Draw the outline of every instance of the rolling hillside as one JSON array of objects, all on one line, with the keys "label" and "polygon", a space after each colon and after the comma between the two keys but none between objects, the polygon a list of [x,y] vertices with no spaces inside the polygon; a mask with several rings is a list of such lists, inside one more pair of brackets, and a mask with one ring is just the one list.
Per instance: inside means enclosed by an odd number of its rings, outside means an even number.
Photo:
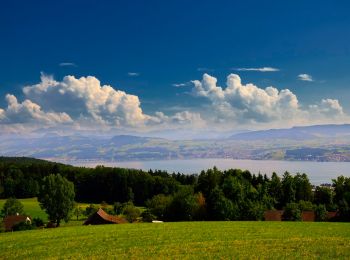
[{"label": "rolling hillside", "polygon": [[258,131],[254,131],[236,134],[232,135],[229,139],[238,140],[264,140],[271,139],[269,140],[277,139],[304,140],[308,140],[318,138],[334,138],[344,136],[350,137],[350,124],[345,124],[343,125],[319,125],[300,127],[295,127],[287,129],[273,129]]},{"label": "rolling hillside", "polygon": [[1,257],[5,259],[41,259],[45,258],[104,259],[108,258],[133,259],[163,259],[167,258],[178,259],[208,259],[219,258],[223,259],[242,258],[249,259],[294,258],[312,259],[316,258],[327,259],[341,258],[343,259],[350,258],[350,223],[265,222],[177,222],[179,223],[102,225],[98,226],[82,226],[9,233],[0,233],[0,247]]},{"label": "rolling hillside", "polygon": [[0,136],[0,156],[25,156],[66,162],[73,161],[104,161],[109,162],[118,161],[153,160],[211,158],[255,159],[296,160],[329,161],[350,161],[350,125],[318,125],[320,126],[297,127],[286,129],[276,129],[246,132],[233,135],[229,138],[213,139],[173,140],[161,138],[126,135],[107,136],[103,137],[98,136],[70,135],[47,134],[28,137],[18,136]]}]

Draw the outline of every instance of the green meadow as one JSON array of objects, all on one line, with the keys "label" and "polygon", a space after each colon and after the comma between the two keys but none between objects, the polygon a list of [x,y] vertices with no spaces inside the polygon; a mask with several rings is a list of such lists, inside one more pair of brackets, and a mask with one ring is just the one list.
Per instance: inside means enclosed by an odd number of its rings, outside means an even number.
[{"label": "green meadow", "polygon": [[123,258],[141,259],[139,258],[158,259],[168,258],[177,259],[189,259],[194,258],[203,259],[220,258],[224,259],[237,258],[261,259],[266,258],[301,258],[310,259],[321,258],[325,259],[338,258],[350,259],[350,223],[317,223],[295,222],[178,222],[153,224],[154,223],[89,226],[62,227],[54,229],[47,229],[0,234],[0,251],[3,259],[13,259],[71,258],[80,259],[90,258],[98,259]]},{"label": "green meadow", "polygon": [[[25,213],[33,218],[38,217],[44,220],[45,221],[47,221],[47,214],[41,209],[39,204],[37,200],[37,198],[28,198],[24,199],[17,199],[23,204]],[[6,199],[0,199],[0,209],[2,209],[4,204],[6,201]]]},{"label": "green meadow", "polygon": [[[76,221],[73,216],[72,221],[65,223],[59,228],[6,233],[0,233],[0,250],[2,259],[82,258],[131,258],[135,259],[142,258],[182,258],[260,258],[303,258],[307,259],[320,258],[350,258],[350,223],[264,222],[181,222],[152,224],[145,223],[114,225],[82,226],[82,220]],[[25,212],[29,215],[47,220],[47,215],[41,209],[35,197],[30,199],[21,199]],[[79,204],[80,208],[84,208],[89,204]],[[0,200],[1,209],[6,200]]]},{"label": "green meadow", "polygon": [[[25,213],[33,218],[40,218],[46,222],[48,221],[48,217],[45,211],[41,209],[39,204],[37,200],[37,198],[28,198],[24,199],[17,199],[23,204]],[[77,221],[75,216],[71,215],[71,221],[67,222],[69,223],[62,222],[62,225],[67,226],[77,225],[81,225],[82,224],[82,220],[86,218],[82,215],[79,216],[79,220]],[[78,203],[79,207],[83,210],[90,204],[82,203]],[[6,201],[6,199],[0,199],[0,210],[2,209],[4,204]]]}]

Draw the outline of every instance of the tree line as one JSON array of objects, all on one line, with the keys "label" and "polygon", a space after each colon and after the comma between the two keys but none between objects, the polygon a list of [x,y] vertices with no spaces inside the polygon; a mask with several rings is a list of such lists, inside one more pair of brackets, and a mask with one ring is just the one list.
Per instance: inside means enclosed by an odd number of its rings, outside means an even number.
[{"label": "tree line", "polygon": [[158,219],[170,221],[193,220],[261,220],[265,211],[271,209],[285,209],[285,219],[292,220],[298,220],[301,210],[315,210],[318,220],[324,220],[326,211],[338,211],[337,219],[343,221],[350,221],[350,178],[340,176],[332,182],[332,186],[312,186],[306,174],[297,174],[293,175],[287,172],[280,176],[274,173],[270,177],[260,174],[256,175],[239,169],[233,169],[222,171],[215,167],[201,172],[197,174],[187,175],[179,173],[169,173],[165,171],[147,171],[99,166],[94,168],[77,167],[28,158],[0,158],[0,198],[16,197],[21,198],[38,196],[43,178],[51,174],[59,174],[73,183],[75,192],[75,200],[80,202],[97,203],[105,201],[110,204],[131,202],[139,206],[145,206],[149,209],[145,213]]}]

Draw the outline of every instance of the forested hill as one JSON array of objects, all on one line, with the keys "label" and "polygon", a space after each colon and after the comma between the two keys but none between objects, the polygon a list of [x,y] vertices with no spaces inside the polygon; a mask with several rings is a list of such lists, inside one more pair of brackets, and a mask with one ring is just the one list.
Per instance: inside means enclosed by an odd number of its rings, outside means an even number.
[{"label": "forested hill", "polygon": [[24,164],[26,165],[31,164],[41,164],[60,165],[64,165],[59,163],[45,160],[28,157],[10,157],[0,156],[0,164],[17,164],[15,165]]},{"label": "forested hill", "polygon": [[106,201],[110,202],[117,201],[124,202],[132,199],[138,204],[143,204],[154,195],[159,193],[166,194],[174,193],[180,185],[185,184],[193,185],[195,181],[195,176],[176,174],[171,175],[164,171],[145,171],[134,169],[115,168],[99,166],[95,168],[76,167],[59,163],[25,157],[0,157],[0,198],[16,197],[21,198],[33,197],[37,195],[40,181],[44,177],[50,174],[61,174],[75,184],[76,195],[76,199],[80,201],[93,202],[98,203],[102,201]]},{"label": "forested hill", "polygon": [[11,197],[24,198],[37,196],[42,179],[51,174],[60,174],[73,183],[75,191],[75,198],[77,202],[100,203],[104,201],[111,203],[124,203],[131,201],[137,205],[146,206],[159,219],[175,221],[182,220],[261,220],[265,211],[269,209],[280,209],[296,211],[316,209],[319,215],[327,211],[338,211],[340,220],[350,221],[350,179],[342,176],[333,181],[333,187],[312,187],[306,174],[299,174],[293,175],[287,172],[282,176],[273,173],[271,177],[259,174],[255,175],[239,169],[233,169],[221,171],[216,168],[201,171],[198,175],[170,174],[164,171],[145,171],[133,169],[114,168],[99,166],[95,168],[78,167],[28,158],[6,158],[2,157],[0,161],[0,198],[7,198]]}]

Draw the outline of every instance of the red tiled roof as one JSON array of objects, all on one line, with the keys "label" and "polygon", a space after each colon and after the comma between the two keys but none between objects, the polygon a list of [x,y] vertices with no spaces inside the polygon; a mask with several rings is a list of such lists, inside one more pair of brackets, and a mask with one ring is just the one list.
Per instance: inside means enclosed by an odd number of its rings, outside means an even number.
[{"label": "red tiled roof", "polygon": [[117,216],[110,215],[106,213],[103,209],[100,208],[96,213],[102,218],[106,220],[107,221],[113,222],[116,223],[124,223],[127,222],[123,219]]}]

